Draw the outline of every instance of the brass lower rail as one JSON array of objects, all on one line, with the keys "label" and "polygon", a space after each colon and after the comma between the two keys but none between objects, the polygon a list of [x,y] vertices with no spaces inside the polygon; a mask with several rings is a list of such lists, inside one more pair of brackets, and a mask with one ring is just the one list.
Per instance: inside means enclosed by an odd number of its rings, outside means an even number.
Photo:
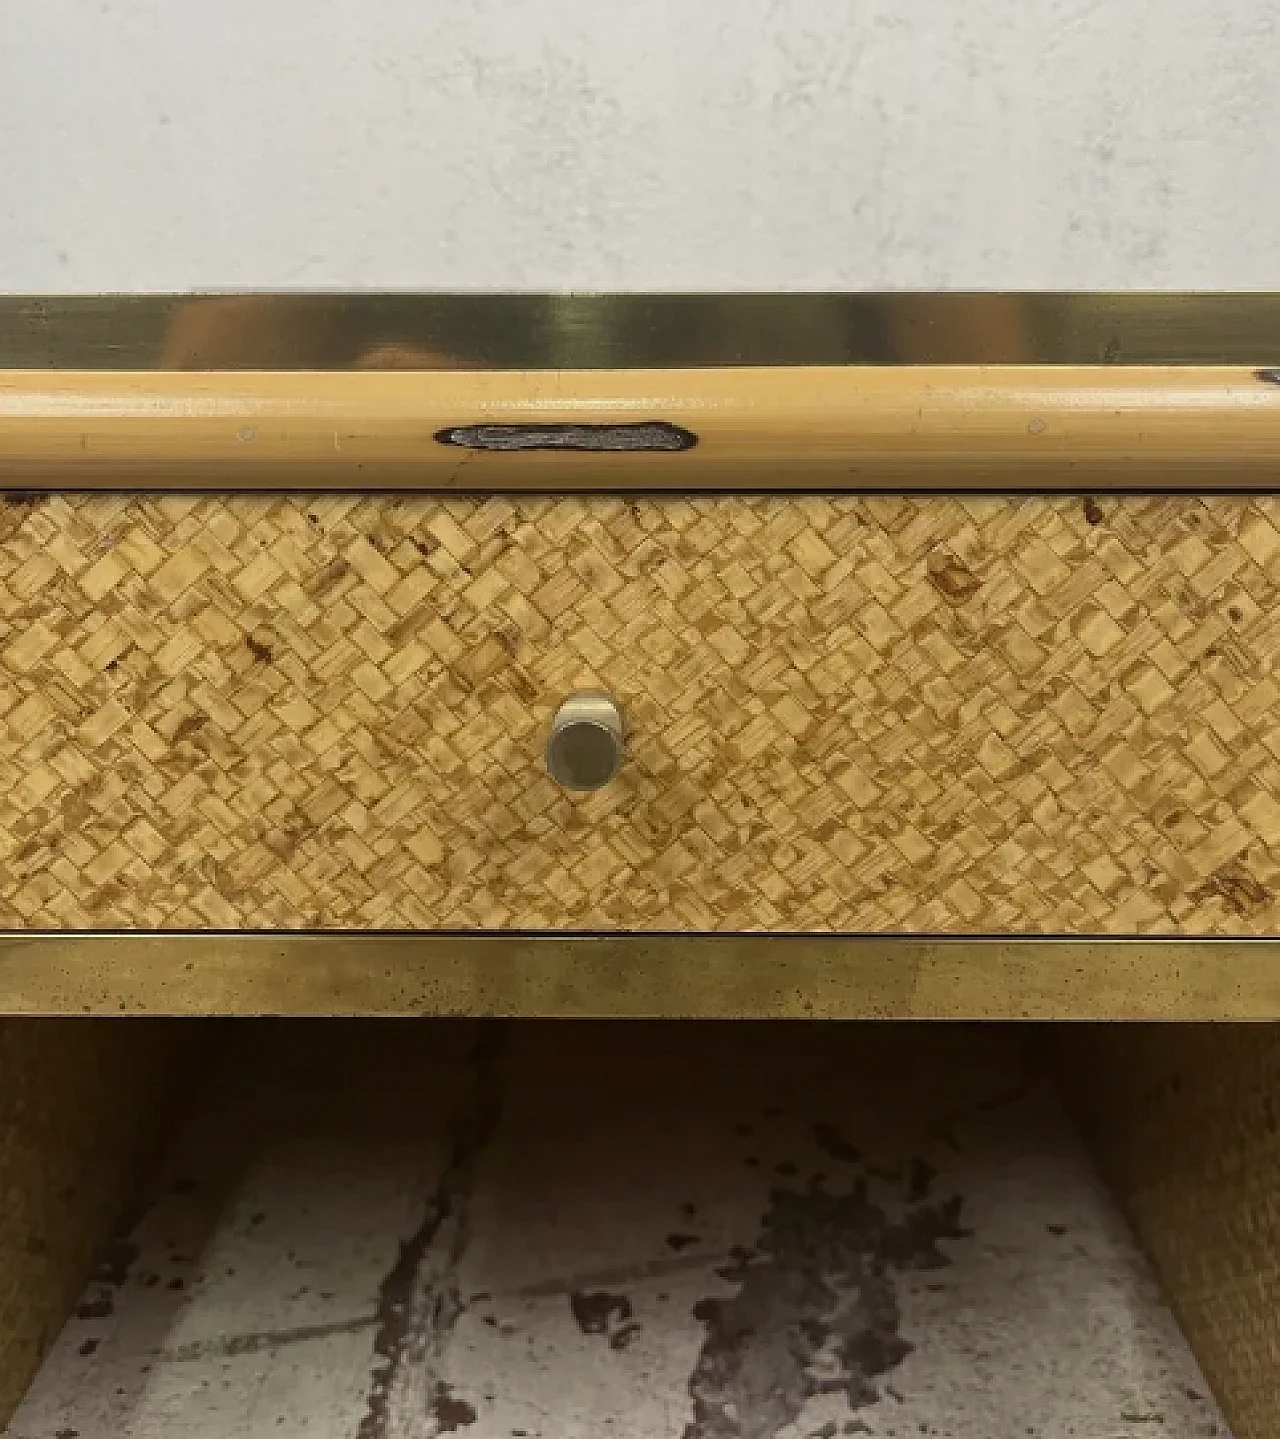
[{"label": "brass lower rail", "polygon": [[1280,1018],[1280,940],[953,939],[840,936],[605,936],[297,934],[253,933],[9,935],[0,940],[0,1013],[299,1015],[466,1015],[757,1018],[1269,1020]]}]

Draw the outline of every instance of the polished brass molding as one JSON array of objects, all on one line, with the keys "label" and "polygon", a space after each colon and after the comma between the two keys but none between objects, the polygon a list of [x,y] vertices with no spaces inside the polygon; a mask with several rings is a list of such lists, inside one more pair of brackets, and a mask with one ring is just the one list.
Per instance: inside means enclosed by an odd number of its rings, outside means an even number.
[{"label": "polished brass molding", "polygon": [[467,295],[396,293],[321,294],[261,292],[214,294],[0,295],[0,369],[142,371],[445,369],[645,369],[756,366],[934,365],[1280,365],[1280,293],[962,293],[515,294]]},{"label": "polished brass molding", "polygon": [[1272,1020],[1280,1018],[1280,940],[969,938],[864,936],[542,935],[201,932],[9,934],[0,939],[0,1012],[13,1014],[472,1015],[587,1017],[1178,1020]]}]

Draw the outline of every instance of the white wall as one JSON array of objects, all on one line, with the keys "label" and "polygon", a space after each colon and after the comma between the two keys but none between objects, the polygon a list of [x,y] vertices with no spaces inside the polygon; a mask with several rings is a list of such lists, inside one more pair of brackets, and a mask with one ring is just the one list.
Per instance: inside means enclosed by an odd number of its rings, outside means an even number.
[{"label": "white wall", "polygon": [[238,286],[464,288],[1234,287],[1280,286],[1280,35],[1275,6],[1232,0],[447,0],[0,0],[0,289],[176,289]]}]

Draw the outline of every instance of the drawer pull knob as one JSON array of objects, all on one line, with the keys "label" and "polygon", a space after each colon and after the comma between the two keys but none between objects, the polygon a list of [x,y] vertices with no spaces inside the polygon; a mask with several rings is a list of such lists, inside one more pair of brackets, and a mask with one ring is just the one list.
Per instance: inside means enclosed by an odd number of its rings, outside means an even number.
[{"label": "drawer pull knob", "polygon": [[553,720],[547,748],[547,764],[552,778],[566,790],[589,791],[601,788],[616,774],[622,759],[625,725],[621,709],[608,695],[595,691],[580,691],[569,695],[560,706]]}]

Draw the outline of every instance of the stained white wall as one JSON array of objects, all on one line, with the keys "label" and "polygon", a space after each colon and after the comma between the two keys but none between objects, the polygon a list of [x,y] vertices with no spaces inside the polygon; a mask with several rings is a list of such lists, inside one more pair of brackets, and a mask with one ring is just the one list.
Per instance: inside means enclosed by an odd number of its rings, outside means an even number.
[{"label": "stained white wall", "polygon": [[1280,286],[1280,28],[1275,7],[1231,0],[519,0],[0,0],[0,289],[240,287],[653,288]]}]

